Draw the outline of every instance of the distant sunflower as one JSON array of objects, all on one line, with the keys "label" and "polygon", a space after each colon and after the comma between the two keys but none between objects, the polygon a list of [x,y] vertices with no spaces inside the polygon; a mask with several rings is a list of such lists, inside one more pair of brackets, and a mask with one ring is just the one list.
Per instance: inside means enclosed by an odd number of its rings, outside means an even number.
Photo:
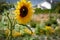
[{"label": "distant sunflower", "polygon": [[30,1],[22,0],[18,2],[17,3],[15,13],[17,21],[21,24],[25,24],[30,21],[33,14],[33,9]]}]

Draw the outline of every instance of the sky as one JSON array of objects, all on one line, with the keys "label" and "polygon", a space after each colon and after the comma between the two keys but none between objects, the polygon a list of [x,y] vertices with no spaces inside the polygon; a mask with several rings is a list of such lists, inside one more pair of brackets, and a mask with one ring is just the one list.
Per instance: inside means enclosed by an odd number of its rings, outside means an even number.
[{"label": "sky", "polygon": [[[46,0],[29,0],[31,1],[33,5],[35,5],[44,1]],[[6,0],[6,2],[13,3],[15,2],[16,4],[17,0]],[[58,1],[59,3],[60,0],[52,0],[54,1]]]},{"label": "sky", "polygon": [[32,4],[35,5],[42,2],[43,1],[45,0],[31,0]]},{"label": "sky", "polygon": [[[35,5],[45,0],[30,0],[33,5]],[[6,2],[12,3],[17,2],[17,0],[6,0]]]}]

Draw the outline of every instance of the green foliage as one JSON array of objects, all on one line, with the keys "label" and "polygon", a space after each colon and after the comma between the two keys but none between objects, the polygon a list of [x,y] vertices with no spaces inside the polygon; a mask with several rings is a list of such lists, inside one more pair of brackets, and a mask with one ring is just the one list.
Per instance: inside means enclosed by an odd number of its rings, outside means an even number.
[{"label": "green foliage", "polygon": [[3,10],[7,10],[15,6],[13,4],[9,4],[5,2],[1,2],[0,5],[0,14],[3,14],[1,13],[5,11]]},{"label": "green foliage", "polygon": [[46,13],[52,13],[55,12],[51,9],[46,9],[36,8],[35,10],[35,14]]},{"label": "green foliage", "polygon": [[54,16],[50,15],[49,18],[49,19],[46,23],[47,26],[52,26],[53,24],[54,27],[58,26],[57,20],[57,16],[55,14]]},{"label": "green foliage", "polygon": [[52,10],[56,13],[60,13],[60,2],[56,2],[58,3],[52,4]]},{"label": "green foliage", "polygon": [[60,13],[60,2],[59,2],[57,3],[56,4],[56,12]]},{"label": "green foliage", "polygon": [[41,13],[42,10],[40,8],[37,8],[35,9],[35,13],[38,13],[36,14]]},{"label": "green foliage", "polygon": [[36,28],[36,22],[31,21],[30,24],[32,28]]}]

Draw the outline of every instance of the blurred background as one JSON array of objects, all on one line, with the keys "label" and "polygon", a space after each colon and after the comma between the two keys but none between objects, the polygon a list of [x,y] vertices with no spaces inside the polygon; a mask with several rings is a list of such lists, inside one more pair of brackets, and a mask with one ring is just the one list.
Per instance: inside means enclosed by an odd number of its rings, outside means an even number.
[{"label": "blurred background", "polygon": [[[32,6],[34,10],[34,14],[31,21],[27,24],[31,29],[34,32],[34,35],[33,36],[31,36],[32,34],[29,33],[32,32],[29,30],[28,33],[26,34],[26,32],[24,31],[26,27],[22,25],[20,25],[16,23],[15,27],[14,27],[15,29],[14,29],[15,31],[20,33],[21,32],[24,35],[22,36],[19,34],[19,35],[17,35],[18,33],[15,34],[15,35],[12,34],[14,37],[13,40],[60,40],[60,0],[28,0],[28,1],[31,1],[32,4]],[[5,35],[8,34],[8,32],[9,32],[7,28],[8,28],[8,26],[10,26],[6,16],[5,16],[7,12],[8,13],[9,12],[9,15],[11,17],[11,19],[13,19],[12,15],[13,16],[13,12],[15,10],[15,5],[16,5],[17,1],[19,1],[19,0],[0,0],[0,40],[5,40],[7,36]],[[13,24],[15,23],[13,22]],[[28,29],[26,31],[28,30]],[[20,30],[22,30],[20,31]],[[7,32],[5,33],[5,32]],[[13,20],[12,20],[13,21]],[[29,34],[29,35],[28,35]]]}]

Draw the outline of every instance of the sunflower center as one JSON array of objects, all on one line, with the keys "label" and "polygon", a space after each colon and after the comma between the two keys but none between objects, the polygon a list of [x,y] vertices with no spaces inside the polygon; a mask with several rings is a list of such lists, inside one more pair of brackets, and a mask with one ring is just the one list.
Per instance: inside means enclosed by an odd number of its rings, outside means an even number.
[{"label": "sunflower center", "polygon": [[25,17],[28,13],[28,8],[24,6],[22,6],[20,10],[20,15],[21,17]]}]

